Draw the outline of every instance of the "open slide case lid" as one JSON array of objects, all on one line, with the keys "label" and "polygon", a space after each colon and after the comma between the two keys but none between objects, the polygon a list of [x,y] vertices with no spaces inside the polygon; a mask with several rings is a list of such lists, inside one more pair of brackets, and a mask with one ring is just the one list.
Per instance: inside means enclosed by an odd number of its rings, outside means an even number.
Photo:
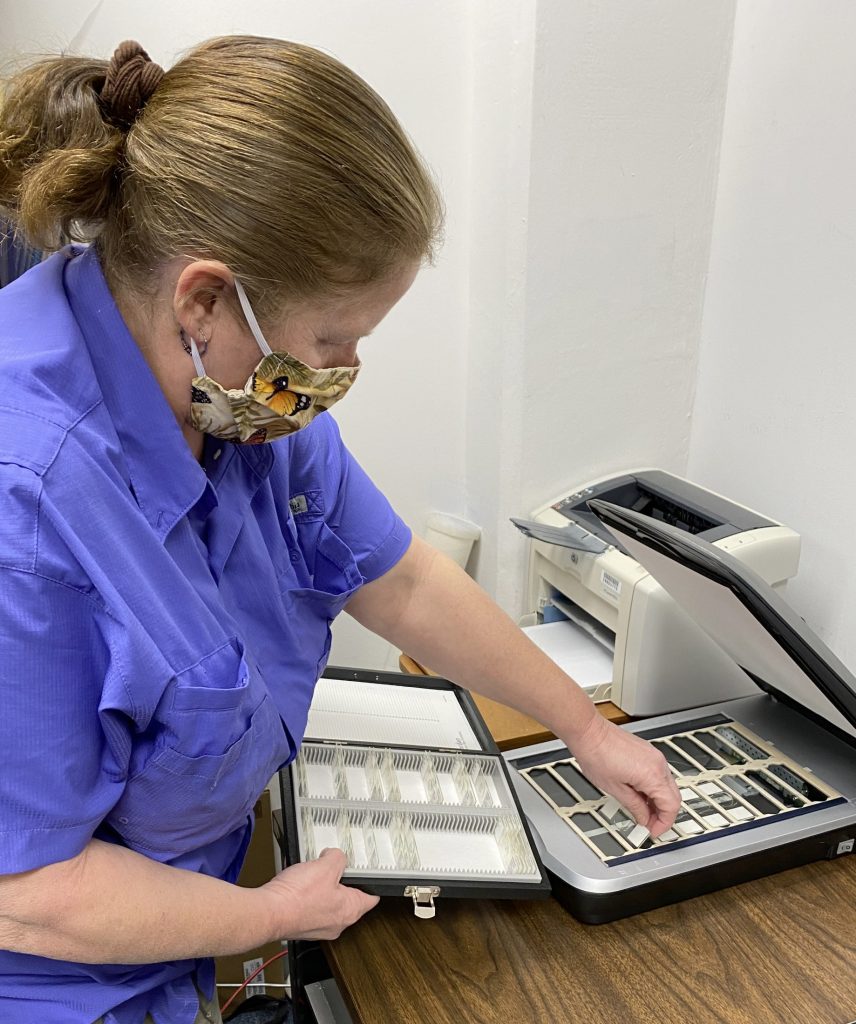
[{"label": "open slide case lid", "polygon": [[673,599],[717,642],[758,687],[813,718],[856,746],[856,679],[792,609],[766,582],[728,553],[699,538],[631,510],[600,500],[592,500],[589,507],[619,540],[622,546],[663,586]]},{"label": "open slide case lid", "polygon": [[444,679],[329,667],[317,685],[301,750],[293,763],[280,771],[285,825],[285,855],[288,863],[315,859],[327,846],[343,849],[349,861],[342,881],[375,895],[411,898],[418,917],[433,917],[437,897],[532,898],[549,896],[550,887],[504,761],[469,693]]}]

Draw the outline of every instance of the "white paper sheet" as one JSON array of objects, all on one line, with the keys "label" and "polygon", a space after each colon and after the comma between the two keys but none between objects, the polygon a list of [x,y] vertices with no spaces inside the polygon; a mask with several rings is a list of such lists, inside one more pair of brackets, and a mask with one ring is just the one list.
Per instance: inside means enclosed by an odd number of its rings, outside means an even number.
[{"label": "white paper sheet", "polygon": [[573,622],[564,621],[524,627],[524,631],[535,644],[539,647],[580,685],[586,687],[613,682],[613,655],[599,642]]},{"label": "white paper sheet", "polygon": [[454,693],[411,685],[407,686],[322,678],[317,685],[309,714],[305,738],[468,750],[477,750],[481,747]]}]

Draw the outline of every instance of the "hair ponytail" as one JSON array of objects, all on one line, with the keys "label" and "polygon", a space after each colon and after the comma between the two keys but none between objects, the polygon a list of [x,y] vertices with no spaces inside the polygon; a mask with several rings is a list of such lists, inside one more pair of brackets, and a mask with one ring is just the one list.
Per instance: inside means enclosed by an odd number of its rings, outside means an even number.
[{"label": "hair ponytail", "polygon": [[57,248],[64,240],[92,238],[108,218],[116,191],[116,180],[125,135],[103,119],[98,97],[107,70],[108,62],[76,57],[58,57],[39,62],[10,79],[0,102],[0,208],[8,212],[31,244],[44,249]]}]

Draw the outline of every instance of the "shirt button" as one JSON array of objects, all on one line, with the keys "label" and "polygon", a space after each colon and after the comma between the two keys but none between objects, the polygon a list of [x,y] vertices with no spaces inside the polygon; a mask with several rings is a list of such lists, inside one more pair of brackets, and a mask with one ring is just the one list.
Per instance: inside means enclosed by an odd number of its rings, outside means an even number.
[{"label": "shirt button", "polygon": [[129,823],[129,819],[128,818],[124,816],[120,816],[118,820],[119,820],[119,822],[123,824],[127,824]]},{"label": "shirt button", "polygon": [[222,448],[215,450],[213,457],[215,461],[219,458],[222,453]]},{"label": "shirt button", "polygon": [[291,551],[290,558],[293,564],[299,562],[300,557],[299,553],[295,551]]}]

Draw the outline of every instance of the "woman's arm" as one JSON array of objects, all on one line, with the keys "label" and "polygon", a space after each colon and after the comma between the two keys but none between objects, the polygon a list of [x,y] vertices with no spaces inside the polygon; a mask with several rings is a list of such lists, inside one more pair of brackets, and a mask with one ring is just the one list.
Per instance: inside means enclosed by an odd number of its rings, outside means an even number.
[{"label": "woman's arm", "polygon": [[416,537],[405,555],[387,574],[361,588],[346,609],[362,623],[437,672],[464,686],[532,715],[567,743],[592,781],[615,797],[656,836],[671,825],[681,800],[663,756],[649,744],[605,721],[578,685],[547,657],[456,564]]},{"label": "woman's arm", "polygon": [[167,866],[119,846],[93,840],[77,857],[21,874],[0,876],[0,947],[18,952],[85,963],[142,963],[233,954],[282,938],[334,938],[376,904],[377,898],[339,884],[346,858],[339,850],[326,850],[318,860],[290,867],[260,889],[245,888],[192,872]]}]

